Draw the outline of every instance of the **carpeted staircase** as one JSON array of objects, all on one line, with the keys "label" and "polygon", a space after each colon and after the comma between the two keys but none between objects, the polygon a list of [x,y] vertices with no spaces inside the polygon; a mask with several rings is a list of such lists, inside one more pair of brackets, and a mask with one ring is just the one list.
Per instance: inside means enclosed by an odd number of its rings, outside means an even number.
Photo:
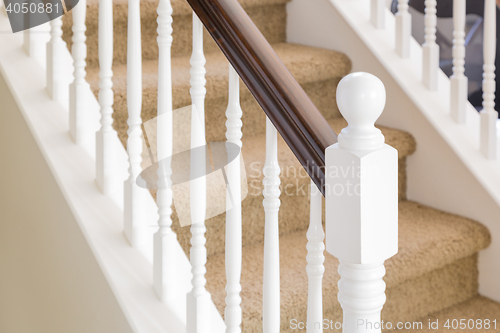
[{"label": "carpeted staircase", "polygon": [[[442,212],[406,200],[406,158],[416,150],[416,143],[409,133],[381,127],[387,142],[399,151],[399,253],[386,262],[387,302],[382,313],[384,321],[401,322],[422,320],[426,329],[428,318],[483,318],[498,319],[500,327],[500,304],[478,296],[477,252],[489,245],[490,237],[487,229],[480,224],[462,217]],[[243,115],[243,153],[249,185],[249,194],[243,202],[243,258],[242,285],[243,333],[260,332],[262,317],[262,271],[264,224],[264,211],[262,205],[262,172],[265,155],[265,115],[246,88],[241,86],[241,100]],[[286,0],[239,0],[288,68],[329,122],[337,133],[346,125],[335,104],[335,88],[340,79],[351,71],[351,64],[346,55],[333,51],[285,43]],[[281,175],[282,190],[280,215],[281,291],[281,332],[295,332],[290,323],[294,319],[298,322],[306,322],[307,287],[306,260],[306,232],[309,221],[308,178],[286,144],[279,140],[279,162],[284,171]],[[228,63],[209,36],[205,34],[205,47],[207,62],[206,132],[208,141],[225,141],[225,112],[227,104]],[[174,14],[172,56],[174,109],[190,105],[189,84],[189,61],[191,49],[191,9],[184,0],[172,0]],[[114,125],[124,145],[127,137],[126,66],[127,1],[115,0],[114,13]],[[141,4],[143,63],[143,121],[156,117],[157,71],[156,15],[157,1],[142,0]],[[224,234],[225,214],[207,220],[207,287],[222,316],[225,303]],[[341,322],[342,312],[337,300],[338,261],[325,251],[324,302],[324,317],[334,322]],[[98,4],[97,0],[89,0],[87,13],[88,79],[94,92],[98,91],[97,25]],[[189,253],[190,231],[188,227],[181,228],[174,210],[173,227],[184,250]],[[71,15],[64,15],[64,38],[70,47]]]}]

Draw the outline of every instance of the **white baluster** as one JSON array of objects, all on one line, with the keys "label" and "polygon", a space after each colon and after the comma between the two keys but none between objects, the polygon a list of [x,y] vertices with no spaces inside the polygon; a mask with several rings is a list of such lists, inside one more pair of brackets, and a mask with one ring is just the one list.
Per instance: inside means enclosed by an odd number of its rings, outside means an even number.
[{"label": "white baluster", "polygon": [[171,52],[172,40],[172,7],[169,0],[160,0],[158,7],[158,81],[158,107],[157,130],[158,178],[158,191],[156,195],[156,200],[158,204],[159,226],[158,232],[154,236],[153,281],[157,295],[164,302],[174,297],[176,288],[175,273],[172,269],[175,263],[174,245],[176,241],[176,235],[172,230],[172,191],[170,177],[172,173],[169,156],[172,156],[173,146],[172,90]]},{"label": "white baluster", "polygon": [[171,217],[173,196],[170,177],[172,172],[169,157],[172,156],[173,146],[172,88],[171,73],[172,18],[172,8],[169,0],[160,0],[157,11],[158,33],[157,39],[159,51],[158,80],[158,100],[157,137],[157,152],[159,164],[158,173],[158,184],[157,199],[159,218],[159,230],[154,236],[154,250],[153,269],[154,287],[159,298],[164,302],[174,297],[176,289],[175,272],[172,268],[175,264],[174,245],[176,241],[176,235],[171,228],[172,222]]},{"label": "white baluster", "polygon": [[410,55],[410,49],[411,27],[411,16],[408,10],[408,0],[398,0],[398,11],[395,16],[396,16],[396,50],[399,55],[403,58],[408,58]]},{"label": "white baluster", "polygon": [[[242,320],[241,299],[240,295],[241,287],[240,280],[241,276],[242,256],[242,227],[241,194],[240,155],[237,156],[227,167],[227,174],[228,186],[226,198],[226,233],[225,240],[226,244],[225,255],[226,277],[227,281],[226,288],[227,295],[226,297],[225,320],[227,333],[238,333],[242,331],[240,327]],[[227,119],[226,124],[227,129],[226,134],[227,142],[235,144],[241,148],[242,144],[241,140],[242,136],[241,128],[242,124],[241,118],[242,114],[239,95],[239,76],[231,65],[229,65],[229,100],[226,115]]]},{"label": "white baluster", "polygon": [[141,188],[136,184],[136,180],[142,170],[141,166],[142,158],[141,120],[142,97],[142,62],[140,6],[140,0],[128,0],[128,7],[127,55],[127,83],[128,129],[127,149],[129,157],[129,177],[124,184],[124,233],[129,242],[133,247],[137,247],[141,237],[141,223],[144,219],[144,200],[146,193],[145,189]]},{"label": "white baluster", "polygon": [[112,70],[113,50],[113,23],[112,0],[99,0],[98,50],[99,54],[100,77],[99,88],[99,102],[101,110],[101,128],[96,134],[96,181],[101,191],[105,194],[113,193],[118,190],[119,183],[117,175],[117,149],[116,144],[117,134],[112,126],[113,120],[112,116],[114,96],[112,78],[113,74]]},{"label": "white baluster", "polygon": [[49,95],[53,100],[63,103],[69,99],[69,88],[68,84],[64,78],[64,73],[63,52],[65,51],[66,45],[62,38],[62,17],[58,17],[50,21],[51,31],[51,38],[49,42],[46,46],[47,50],[47,58],[46,74],[47,86],[46,88]]},{"label": "white baluster", "polygon": [[436,7],[437,3],[436,0],[425,0],[425,41],[423,45],[423,72],[422,74],[423,82],[428,89],[433,90],[437,90],[438,85],[437,80],[438,82],[437,76],[439,68],[439,47],[436,42],[436,24],[437,26]]},{"label": "white baluster", "polygon": [[322,195],[313,181],[311,181],[310,216],[310,221],[309,228],[307,232],[307,237],[308,241],[307,246],[308,254],[307,254],[308,294],[307,319],[307,333],[323,333],[323,315],[322,282],[324,270],[324,251],[325,247],[323,241],[325,236],[322,224]]},{"label": "white baluster", "polygon": [[35,59],[45,66],[46,64],[46,56],[47,50],[46,45],[50,39],[50,22],[49,22],[24,30],[24,43],[23,45],[26,52],[29,56]]},{"label": "white baluster", "polygon": [[86,0],[79,0],[79,4],[72,9],[73,24],[72,28],[73,34],[72,54],[74,62],[74,81],[70,84],[69,97],[69,126],[71,135],[76,144],[82,144],[90,141],[95,132],[92,131],[87,106],[87,99],[90,87],[86,79],[86,59],[87,55],[86,38],[85,32],[86,28],[85,22],[86,16]]},{"label": "white baluster", "polygon": [[280,333],[280,295],[279,240],[279,224],[278,216],[280,204],[280,180],[279,176],[280,172],[280,168],[278,162],[277,139],[277,130],[269,119],[270,118],[266,118],[266,157],[263,171],[264,175],[263,183],[264,187],[263,194],[264,198],[263,203],[265,214],[264,255],[263,300],[263,333]]},{"label": "white baluster", "polygon": [[383,277],[385,273],[383,262],[398,252],[398,162],[397,151],[384,143],[384,135],[373,125],[381,114],[385,105],[385,89],[383,83],[373,75],[366,73],[353,73],[342,79],[337,88],[337,103],[340,111],[348,123],[348,127],[343,129],[338,138],[338,143],[326,148],[326,250],[340,260],[339,272],[340,276],[338,299],[343,308],[344,326],[343,333],[381,332],[380,313],[385,301]]},{"label": "white baluster", "polygon": [[495,109],[495,67],[496,45],[496,5],[495,0],[485,0],[484,29],[484,43],[483,88],[483,109],[480,116],[481,120],[480,148],[483,155],[489,159],[496,159],[496,125],[498,113]]},{"label": "white baluster", "polygon": [[464,75],[465,53],[465,25],[466,7],[465,0],[454,0],[453,5],[453,19],[454,23],[453,42],[453,74],[450,79],[451,86],[450,103],[450,113],[452,117],[457,123],[462,124],[466,122],[466,113],[468,81],[467,77]]},{"label": "white baluster", "polygon": [[386,4],[385,0],[371,0],[371,22],[375,28],[380,29],[381,29],[385,28],[385,13],[386,7],[385,9]]},{"label": "white baluster", "polygon": [[[193,277],[192,282],[193,290],[187,294],[187,333],[193,333],[210,332],[211,326],[210,321],[209,306],[211,297],[205,287],[206,283],[205,274],[206,270],[205,266],[207,259],[205,232],[206,200],[206,177],[200,177],[190,181],[190,208],[192,224],[191,229],[192,234],[190,256]],[[190,60],[191,68],[190,72],[191,76],[190,82],[191,86],[190,92],[193,106],[191,121],[191,148],[199,147],[206,145],[205,130],[204,103],[206,92],[205,65],[206,61],[203,52],[203,25],[197,16],[193,12],[193,52]],[[191,154],[191,170],[197,169],[202,174],[205,167],[205,154]]]}]

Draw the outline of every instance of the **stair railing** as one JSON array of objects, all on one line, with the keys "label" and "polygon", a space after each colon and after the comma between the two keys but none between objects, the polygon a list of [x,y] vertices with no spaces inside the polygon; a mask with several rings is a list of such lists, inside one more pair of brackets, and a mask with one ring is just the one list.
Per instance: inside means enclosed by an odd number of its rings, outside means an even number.
[{"label": "stair railing", "polygon": [[[280,169],[278,161],[278,132],[311,177],[310,225],[307,234],[307,274],[309,279],[307,312],[308,332],[323,332],[322,288],[325,234],[322,224],[322,193],[326,198],[326,249],[340,259],[339,300],[344,310],[345,332],[360,332],[369,330],[355,326],[359,320],[369,320],[380,323],[380,312],[385,301],[384,260],[397,253],[397,151],[384,144],[384,136],[373,126],[385,104],[385,91],[382,83],[372,75],[359,73],[344,78],[338,88],[338,105],[350,125],[342,131],[337,144],[337,136],[236,0],[187,0],[193,9],[193,51],[191,59],[191,75],[192,119],[197,118],[204,124],[205,76],[205,58],[203,52],[203,24],[229,60],[229,101],[226,113],[227,142],[242,147],[242,112],[239,100],[239,78],[243,80],[266,114],[266,156],[264,168],[263,208],[265,212],[263,307],[263,332],[269,333],[281,332],[279,248]],[[144,192],[134,182],[141,170],[142,139],[137,133],[142,124],[141,113],[141,41],[139,0],[129,0],[127,72],[128,139],[129,165],[127,181],[121,183],[117,175],[117,134],[113,127],[112,63],[113,59],[113,9],[111,0],[99,0],[99,103],[101,111],[100,129],[96,132],[96,186],[106,195],[111,195],[124,185],[124,236],[133,247],[139,248]],[[158,7],[158,45],[159,49],[157,149],[158,167],[158,230],[151,241],[153,249],[153,287],[160,301],[168,302],[176,292],[175,260],[173,246],[176,236],[172,229],[172,188],[170,159],[173,149],[171,54],[172,36],[172,7],[169,0],[160,0]],[[85,79],[85,0],[73,9],[73,39],[74,83],[66,84],[58,80],[61,22],[57,20],[51,23],[51,42],[40,33],[36,38],[32,31],[25,31],[27,53],[36,58],[47,55],[48,84],[47,89],[53,99],[67,104],[70,112],[68,129],[76,144],[84,146],[92,132],[85,110],[87,83]],[[205,267],[207,259],[205,232],[206,177],[199,177],[190,183],[192,291],[187,294],[187,333],[211,332],[210,293],[206,290]],[[240,174],[240,159],[236,158],[227,167],[227,179],[235,205],[226,213],[226,332],[241,333],[242,314],[241,301],[242,232]],[[205,129],[196,127],[192,120],[191,149],[205,145]],[[339,178],[329,171],[336,168],[352,168],[353,164],[361,168],[375,168],[377,173],[349,172]],[[361,202],[361,193],[336,193],[339,185],[347,189],[351,182],[367,193],[368,200]],[[60,98],[62,89],[68,91],[69,101]]]},{"label": "stair railing", "polygon": [[[480,112],[479,149],[485,158],[491,160],[497,160],[498,144],[497,124],[498,113],[495,109],[495,71],[497,42],[496,38],[497,20],[496,16],[497,6],[495,0],[484,0],[483,55],[484,59],[482,88],[483,94],[483,107]],[[465,33],[466,11],[465,0],[453,0],[453,74],[450,79],[450,115],[457,124],[465,124],[467,119],[466,113],[467,101],[467,78],[465,74]],[[422,80],[427,89],[432,91],[438,89],[439,53],[439,47],[436,43],[436,29],[437,19],[436,0],[425,0],[425,42],[423,46],[423,57]],[[410,55],[411,17],[408,12],[408,0],[398,0],[398,11],[396,15],[396,50],[402,58],[406,58]],[[371,20],[376,29],[381,25],[373,23],[384,18],[377,11],[371,10]],[[374,15],[381,16],[374,19]]]}]

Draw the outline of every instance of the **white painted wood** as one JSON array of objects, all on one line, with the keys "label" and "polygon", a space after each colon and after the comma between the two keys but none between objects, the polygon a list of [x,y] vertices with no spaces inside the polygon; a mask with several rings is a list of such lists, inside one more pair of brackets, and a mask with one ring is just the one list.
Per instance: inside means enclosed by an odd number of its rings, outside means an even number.
[{"label": "white painted wood", "polygon": [[[191,232],[192,234],[190,256],[193,277],[192,282],[193,289],[187,296],[187,333],[197,333],[210,332],[211,326],[209,307],[211,297],[205,287],[206,283],[205,274],[206,270],[205,266],[207,259],[205,232],[206,202],[206,177],[199,177],[190,181],[190,192]],[[190,91],[192,102],[191,131],[191,148],[199,147],[206,145],[205,132],[205,125],[204,104],[206,92],[205,65],[206,61],[203,51],[203,25],[197,16],[193,12],[193,49],[190,61],[191,67],[190,71],[191,77],[190,82],[191,86]],[[191,171],[195,168],[203,173],[205,166],[205,158],[204,154],[193,155],[191,157]]]},{"label": "white painted wood", "polygon": [[386,300],[385,289],[386,285],[383,279],[385,272],[384,262],[367,264],[356,264],[345,262],[340,260],[338,271],[341,277],[338,283],[339,288],[338,299],[342,306],[343,314],[343,333],[349,333],[354,332],[358,333],[363,332],[377,333],[381,332],[381,311]]},{"label": "white painted wood", "polygon": [[496,122],[498,117],[498,113],[495,109],[495,72],[496,40],[496,4],[495,0],[485,0],[484,28],[483,51],[484,60],[483,71],[483,109],[480,114],[481,115],[480,140],[480,150],[485,157],[492,160],[496,159],[497,151]]},{"label": "white painted wood", "polygon": [[411,27],[411,16],[408,10],[408,0],[398,0],[398,11],[395,16],[396,16],[396,50],[402,58],[408,58],[410,55],[410,49]]},{"label": "white painted wood", "polygon": [[47,50],[46,45],[50,39],[50,21],[41,25],[23,31],[24,41],[24,49],[29,56],[35,59],[45,66],[46,64],[46,52]]},{"label": "white painted wood", "polygon": [[464,124],[466,121],[466,114],[468,79],[464,74],[465,68],[465,25],[466,7],[465,0],[454,0],[453,5],[453,20],[454,24],[453,41],[453,74],[450,79],[451,88],[450,97],[450,114],[455,121],[460,124]]},{"label": "white painted wood", "polygon": [[[175,246],[177,242],[176,235],[171,229],[172,219],[171,220],[173,195],[171,187],[171,170],[170,159],[164,158],[158,161],[158,184],[157,199],[159,219],[158,223],[159,229],[154,235],[153,280],[154,288],[158,297],[162,302],[167,303],[175,298],[177,295],[176,285],[178,276],[173,269],[176,263]],[[170,115],[164,113],[163,119],[158,118],[158,129],[166,132],[162,139],[164,148],[160,148],[165,152],[168,152],[170,145],[170,152],[172,146],[167,137],[172,135],[172,119]],[[158,152],[161,145],[158,137]],[[160,130],[158,134],[160,137]]]},{"label": "white painted wood", "polygon": [[141,238],[141,232],[144,227],[141,222],[144,220],[144,196],[147,195],[147,190],[138,186],[135,179],[141,174],[142,150],[141,128],[142,120],[141,116],[142,102],[142,56],[141,37],[140,0],[128,0],[128,7],[127,55],[127,84],[128,130],[127,149],[129,157],[129,177],[124,183],[124,234],[132,247],[137,247]]},{"label": "white painted wood", "polygon": [[384,0],[371,0],[371,22],[376,29],[381,29],[385,28],[385,19],[386,1]]},{"label": "white painted wood", "polygon": [[[344,332],[380,332],[380,312],[385,301],[383,277],[385,272],[383,262],[398,252],[398,160],[397,151],[384,143],[384,137],[379,129],[374,127],[375,122],[381,115],[385,105],[386,97],[384,84],[376,77],[367,73],[354,73],[342,78],[337,89],[337,103],[340,111],[349,124],[338,136],[338,143],[326,148],[326,185],[325,189],[326,203],[326,250],[340,260],[339,300],[342,306],[344,315]],[[379,329],[369,329],[358,325],[363,319],[379,324]]]},{"label": "white painted wood", "polygon": [[[228,187],[226,191],[226,231],[225,240],[226,244],[225,253],[226,279],[226,304],[225,313],[226,333],[241,333],[242,314],[240,293],[242,288],[240,283],[242,262],[242,222],[241,199],[241,184],[240,159],[238,155],[227,167],[227,175]],[[242,125],[242,110],[240,105],[239,82],[239,77],[237,73],[231,65],[229,65],[229,99],[226,114],[227,119],[226,124],[226,134],[227,142],[233,143],[242,148],[242,133],[241,129]]]},{"label": "white painted wood", "polygon": [[92,137],[95,133],[92,129],[88,112],[87,113],[88,102],[87,98],[90,87],[86,79],[86,60],[87,54],[86,37],[85,33],[86,29],[85,21],[86,17],[86,0],[80,0],[78,5],[72,9],[73,25],[72,27],[73,35],[72,39],[73,43],[71,47],[74,64],[74,81],[70,84],[69,95],[69,123],[70,133],[75,143],[80,144],[84,144],[91,141]]},{"label": "white painted wood", "polygon": [[437,26],[436,7],[437,3],[436,0],[425,0],[425,42],[423,45],[423,69],[422,76],[423,82],[427,88],[433,91],[437,90],[438,84],[439,56],[439,47],[436,42],[436,24]]},{"label": "white painted wood", "polygon": [[46,46],[47,52],[46,61],[47,59],[46,74],[47,85],[46,89],[49,95],[53,100],[66,105],[69,98],[69,88],[68,83],[64,79],[63,71],[65,70],[62,51],[67,47],[62,38],[62,17],[59,17],[50,21],[51,33],[50,31],[51,38]]},{"label": "white painted wood", "polygon": [[280,333],[280,270],[279,266],[280,262],[279,257],[279,221],[278,216],[280,204],[280,169],[278,161],[277,140],[277,131],[271,121],[266,116],[266,157],[263,171],[264,175],[263,183],[264,187],[263,194],[264,198],[263,203],[265,214],[264,255],[263,300],[263,333]]},{"label": "white painted wood", "polygon": [[105,194],[115,193],[120,185],[116,172],[117,168],[117,160],[116,153],[117,149],[115,139],[118,135],[112,126],[113,120],[112,116],[113,110],[114,94],[112,88],[113,84],[112,79],[113,74],[112,70],[113,52],[113,21],[112,0],[99,0],[98,50],[99,56],[99,65],[100,69],[99,74],[100,79],[99,86],[99,102],[101,109],[101,128],[96,134],[96,182],[101,191]]},{"label": "white painted wood", "polygon": [[307,333],[323,333],[323,313],[322,282],[325,269],[323,264],[325,259],[324,254],[325,247],[323,242],[325,235],[322,223],[322,194],[312,180],[311,182],[310,193],[311,193],[310,204],[310,221],[309,228],[307,232],[307,240],[308,238],[307,248],[308,252],[307,257],[308,291],[307,320]]},{"label": "white painted wood", "polygon": [[174,244],[177,243],[176,235],[171,228],[172,222],[171,217],[173,196],[170,177],[172,173],[169,156],[172,156],[173,146],[172,88],[171,69],[172,23],[172,8],[170,0],[160,0],[157,11],[158,33],[157,39],[159,51],[158,80],[158,100],[157,137],[157,157],[159,162],[157,199],[159,218],[159,228],[154,237],[153,279],[154,287],[158,297],[165,302],[173,298],[176,294],[176,274],[172,269],[175,265]]}]

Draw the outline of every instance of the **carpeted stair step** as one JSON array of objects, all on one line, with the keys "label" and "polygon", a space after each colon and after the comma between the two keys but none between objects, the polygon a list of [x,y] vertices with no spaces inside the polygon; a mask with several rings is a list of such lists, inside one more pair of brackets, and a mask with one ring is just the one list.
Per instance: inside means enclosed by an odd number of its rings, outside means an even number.
[{"label": "carpeted stair step", "polygon": [[[280,199],[281,203],[279,214],[280,228],[280,236],[307,229],[309,218],[309,200],[308,195],[310,179],[286,143],[279,137],[278,141],[279,163],[282,169],[280,176],[282,192]],[[265,158],[265,134],[243,139],[242,154],[245,165],[248,187],[248,195],[242,202],[243,245],[246,246],[264,241],[264,215],[262,190],[263,170]],[[398,149],[399,159],[399,195],[401,200],[405,199],[406,187],[406,170],[405,163],[406,157],[415,151],[415,141],[411,135],[402,131],[381,127],[382,131],[386,138],[386,143]],[[225,213],[206,220],[207,231],[206,235],[207,239],[206,243],[208,254],[224,253]],[[189,227],[180,227],[174,204],[173,228],[177,235],[179,241],[185,252],[189,254],[191,232]],[[348,123],[342,118],[332,118],[329,122],[334,130],[338,132]],[[225,196],[225,188],[208,189],[208,196]]]},{"label": "carpeted stair step", "polygon": [[[463,332],[486,333],[500,332],[500,303],[491,300],[481,296],[477,296],[466,301],[454,306],[422,318],[415,323],[422,323],[421,327],[413,323],[409,324],[412,328],[396,330],[397,332],[406,333],[432,333]],[[467,328],[464,329],[459,327],[462,319]],[[486,320],[489,320],[486,328]]]},{"label": "carpeted stair step", "polygon": [[[399,207],[399,253],[394,257],[386,261],[387,302],[382,313],[383,320],[393,322],[414,320],[470,299],[477,294],[477,252],[489,245],[490,236],[486,228],[478,223],[462,217],[435,210],[413,202],[402,201]],[[281,314],[281,332],[297,332],[293,328],[293,320],[306,323],[307,288],[306,257],[306,231],[285,235],[280,238]],[[249,333],[262,331],[262,317],[263,243],[243,247],[242,286],[242,300],[243,320],[242,331]],[[334,257],[325,252],[325,273],[323,283],[324,318],[336,322],[341,322],[342,312],[337,300],[338,262]],[[209,257],[207,265],[207,289],[212,293],[212,298],[222,315],[225,305],[225,284],[224,253]]]},{"label": "carpeted stair step", "polygon": [[[286,3],[290,0],[239,0],[240,3],[269,42],[274,43],[286,42]],[[173,11],[173,33],[172,56],[179,56],[191,54],[192,36],[192,11],[188,3],[184,0],[171,0]],[[158,60],[157,33],[157,16],[158,0],[141,0],[141,28],[143,60]],[[126,64],[127,44],[127,32],[128,0],[113,0],[113,25],[114,38],[113,43],[115,64]],[[98,61],[98,0],[88,0],[86,21],[87,29],[87,47],[88,53],[87,60],[89,67],[97,67]],[[63,39],[71,46],[71,39],[72,15],[63,15]],[[218,49],[215,43],[205,29],[204,48],[207,53]]]},{"label": "carpeted stair step", "polygon": [[[335,100],[336,86],[341,78],[349,73],[351,66],[350,60],[342,53],[318,48],[286,43],[272,45],[277,54],[298,81],[315,104],[322,112],[326,118],[340,117]],[[225,141],[225,113],[228,101],[228,69],[229,64],[222,52],[214,52],[206,55],[207,62],[206,67],[206,87],[207,91],[205,105],[206,135],[207,142]],[[114,126],[124,144],[126,140],[127,121],[126,64],[114,65],[113,89],[115,93],[114,110]],[[192,104],[189,92],[190,68],[189,61],[190,55],[172,58],[173,110]],[[244,137],[265,133],[265,115],[263,111],[245,86],[241,83],[241,102],[243,113],[243,131]],[[143,106],[142,110],[143,122],[157,116],[157,80],[158,66],[157,59],[143,62]],[[88,70],[88,81],[97,96],[99,79],[97,67]]]}]

